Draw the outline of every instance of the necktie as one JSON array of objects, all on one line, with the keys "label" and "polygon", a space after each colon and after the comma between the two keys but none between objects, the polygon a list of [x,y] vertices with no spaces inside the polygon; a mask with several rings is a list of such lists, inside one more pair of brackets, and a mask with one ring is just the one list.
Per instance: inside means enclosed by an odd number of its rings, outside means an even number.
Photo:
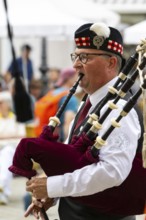
[{"label": "necktie", "polygon": [[85,118],[91,106],[91,104],[89,98],[88,98],[84,106],[79,114],[79,116],[74,130],[79,127],[79,124],[80,126],[82,122]]}]

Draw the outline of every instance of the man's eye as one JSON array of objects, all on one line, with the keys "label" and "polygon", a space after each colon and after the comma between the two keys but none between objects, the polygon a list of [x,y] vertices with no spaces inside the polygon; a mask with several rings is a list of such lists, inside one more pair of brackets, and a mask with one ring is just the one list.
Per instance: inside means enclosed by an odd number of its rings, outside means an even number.
[{"label": "man's eye", "polygon": [[83,54],[84,55],[81,55],[82,60],[83,59],[86,59],[87,57],[87,56]]}]

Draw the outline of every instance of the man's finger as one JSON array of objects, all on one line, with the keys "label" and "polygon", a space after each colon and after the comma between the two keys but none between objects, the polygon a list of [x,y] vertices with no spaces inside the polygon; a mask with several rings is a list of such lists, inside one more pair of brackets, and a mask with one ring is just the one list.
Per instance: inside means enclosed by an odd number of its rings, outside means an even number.
[{"label": "man's finger", "polygon": [[26,183],[27,187],[28,186],[32,184],[32,178],[30,181],[29,179]]},{"label": "man's finger", "polygon": [[34,205],[39,207],[40,208],[44,207],[43,206],[42,202],[37,200],[38,199],[33,198],[32,201],[33,199],[33,203]]},{"label": "man's finger", "polygon": [[33,192],[33,186],[29,185],[31,186],[26,186],[26,191],[31,192]]},{"label": "man's finger", "polygon": [[31,213],[32,215],[32,211],[34,207],[34,204],[32,202],[31,204],[27,209],[24,214],[24,217],[28,217]]},{"label": "man's finger", "polygon": [[40,217],[40,211],[36,210],[33,210],[33,214],[36,219],[39,219]]},{"label": "man's finger", "polygon": [[37,177],[32,177],[31,179],[26,182],[27,187],[28,186],[32,184],[36,178]]}]

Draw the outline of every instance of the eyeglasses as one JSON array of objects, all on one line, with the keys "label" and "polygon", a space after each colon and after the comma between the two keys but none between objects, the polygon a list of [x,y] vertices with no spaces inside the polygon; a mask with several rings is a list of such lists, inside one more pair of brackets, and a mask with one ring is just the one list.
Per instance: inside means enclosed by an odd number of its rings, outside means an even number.
[{"label": "eyeglasses", "polygon": [[92,55],[97,56],[104,56],[113,57],[111,55],[103,53],[97,54],[99,53],[79,53],[81,54],[72,53],[71,55],[71,59],[73,63],[75,62],[78,57],[79,57],[79,60],[84,64],[86,64],[88,60],[88,56]]}]

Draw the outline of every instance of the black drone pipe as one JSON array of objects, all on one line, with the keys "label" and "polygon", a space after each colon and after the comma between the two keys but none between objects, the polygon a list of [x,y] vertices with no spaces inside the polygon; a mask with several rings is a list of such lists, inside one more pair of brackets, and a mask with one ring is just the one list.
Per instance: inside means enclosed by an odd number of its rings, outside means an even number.
[{"label": "black drone pipe", "polygon": [[[90,128],[87,133],[88,138],[91,138],[89,139],[94,140],[98,131],[102,126],[102,124],[105,120],[112,110],[117,108],[116,103],[120,100],[118,99],[123,98],[125,97],[127,92],[128,92],[135,82],[136,78],[138,77],[139,71],[137,68],[132,75],[125,80],[122,86],[118,92],[113,102],[109,102],[108,104],[109,106],[105,112],[100,117],[97,123],[97,125],[96,127],[96,122],[91,125]],[[139,66],[139,69],[142,70],[143,70],[146,64],[146,56],[144,56],[142,61]],[[97,127],[97,129],[95,128]],[[95,111],[96,113],[96,110]]]}]

